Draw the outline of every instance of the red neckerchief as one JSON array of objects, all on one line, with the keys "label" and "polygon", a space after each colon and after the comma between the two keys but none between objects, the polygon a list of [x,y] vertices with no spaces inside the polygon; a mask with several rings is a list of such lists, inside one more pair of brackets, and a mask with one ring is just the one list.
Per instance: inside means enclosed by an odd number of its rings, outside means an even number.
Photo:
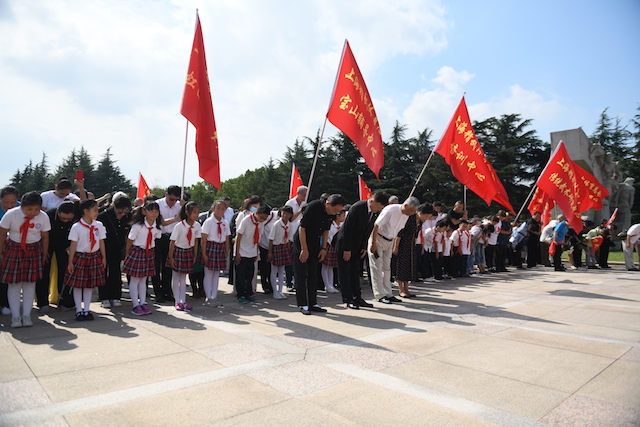
[{"label": "red neckerchief", "polygon": [[94,246],[97,242],[95,237],[94,230],[97,230],[97,227],[92,226],[94,225],[89,225],[84,222],[85,221],[81,219],[79,222],[81,225],[89,229],[91,246],[90,244],[90,252],[93,251]]},{"label": "red neckerchief", "polygon": [[148,230],[148,233],[146,241],[146,252],[147,250],[147,253],[151,246],[153,234],[152,229],[153,231],[154,226],[149,227],[145,225],[145,226]]},{"label": "red neckerchief", "polygon": [[186,222],[186,220],[182,220],[183,224],[185,227],[189,227],[186,237],[188,241],[188,244],[191,245],[192,234],[192,230],[194,227],[194,225],[189,226]]},{"label": "red neckerchief", "polygon": [[251,221],[255,226],[255,230],[254,234],[253,243],[256,244],[258,243],[260,239],[259,228],[259,222],[254,221],[254,217],[253,212],[250,216]]},{"label": "red neckerchief", "polygon": [[26,243],[28,231],[29,228],[34,228],[35,224],[31,223],[32,218],[25,216],[24,218],[25,220],[22,225],[21,225],[19,230],[21,234],[21,240],[20,245],[23,251],[26,251]]}]

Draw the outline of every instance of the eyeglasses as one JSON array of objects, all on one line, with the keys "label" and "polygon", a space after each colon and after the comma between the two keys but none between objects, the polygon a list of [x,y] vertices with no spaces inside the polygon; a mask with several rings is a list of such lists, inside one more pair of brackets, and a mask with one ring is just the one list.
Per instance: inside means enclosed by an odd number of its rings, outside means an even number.
[{"label": "eyeglasses", "polygon": [[168,201],[175,202],[179,200],[179,198],[168,198]]}]

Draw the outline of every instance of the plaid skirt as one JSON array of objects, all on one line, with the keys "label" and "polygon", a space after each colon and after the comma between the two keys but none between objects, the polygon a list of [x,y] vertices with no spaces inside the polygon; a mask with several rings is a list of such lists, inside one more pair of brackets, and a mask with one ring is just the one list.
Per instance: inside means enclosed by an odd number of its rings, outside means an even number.
[{"label": "plaid skirt", "polygon": [[271,264],[274,266],[284,266],[289,265],[293,263],[293,258],[291,249],[290,244],[287,243],[279,245],[274,245],[272,248],[272,257]]},{"label": "plaid skirt", "polygon": [[[222,243],[211,241],[206,241],[206,253],[209,261],[206,265],[206,267],[212,270],[222,270],[226,269],[227,264],[226,243]],[[204,265],[202,260],[199,262]]]},{"label": "plaid skirt", "polygon": [[[184,249],[176,246],[175,245],[173,255],[175,262],[175,268],[172,268],[174,272],[188,274],[193,273],[194,256],[194,252],[193,248]],[[166,263],[166,267],[171,267],[169,260],[167,257]]]},{"label": "plaid skirt", "polygon": [[338,265],[337,255],[337,251],[335,247],[329,244],[327,247],[326,256],[322,264],[327,266],[330,267],[337,267]]},{"label": "plaid skirt", "polygon": [[148,251],[144,248],[137,246],[132,246],[132,247],[129,253],[126,257],[123,265],[122,272],[133,277],[151,277],[155,276],[155,252],[154,248],[150,248]]},{"label": "plaid skirt", "polygon": [[27,245],[24,252],[19,244],[6,237],[2,264],[0,268],[0,283],[11,284],[25,282],[35,282],[42,278],[43,271],[44,259],[41,242],[37,242]]},{"label": "plaid skirt", "polygon": [[102,259],[101,250],[90,253],[76,252],[73,259],[74,272],[71,274],[67,271],[64,278],[64,284],[69,287],[88,288],[92,288],[105,285],[106,279],[106,274],[105,269],[102,263]]}]

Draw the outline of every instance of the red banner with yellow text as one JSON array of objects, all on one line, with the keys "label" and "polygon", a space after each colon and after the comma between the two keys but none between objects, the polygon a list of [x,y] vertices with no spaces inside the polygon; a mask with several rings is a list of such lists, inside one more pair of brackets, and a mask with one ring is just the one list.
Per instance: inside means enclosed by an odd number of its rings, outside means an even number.
[{"label": "red banner with yellow text", "polygon": [[139,178],[137,190],[137,196],[135,197],[143,199],[148,195],[152,194],[151,190],[148,185],[141,173],[139,173]]},{"label": "red banner with yellow text", "polygon": [[326,116],[329,121],[349,137],[358,148],[364,160],[377,177],[384,163],[384,158],[382,138],[378,120],[374,107],[365,83],[349,45],[348,41],[345,41],[341,62],[335,84],[331,102]]},{"label": "red banner with yellow text", "polygon": [[367,200],[371,198],[373,194],[361,176],[358,176],[358,178],[359,196],[360,200]]},{"label": "red banner with yellow text", "polygon": [[297,188],[304,185],[300,174],[295,164],[293,164],[290,185],[290,190],[289,199],[295,198],[297,195]]},{"label": "red banner with yellow text", "polygon": [[219,189],[221,188],[220,179],[220,167],[218,149],[218,141],[211,96],[202,32],[198,15],[197,17],[196,30],[182,99],[181,113],[196,129],[196,150],[199,162],[199,175],[210,184]]},{"label": "red banner with yellow text", "polygon": [[573,162],[573,165],[576,171],[577,176],[584,186],[585,190],[585,194],[580,202],[580,209],[582,213],[592,208],[598,210],[602,209],[602,202],[610,193],[608,189],[603,185],[591,174],[578,165],[577,163]]},{"label": "red banner with yellow text", "polygon": [[477,139],[472,127],[465,101],[463,97],[446,131],[436,147],[435,152],[441,155],[450,166],[452,173],[458,180],[481,198],[489,205],[494,200],[514,213],[506,192],[493,167],[487,159],[484,152]]},{"label": "red banner with yellow text", "polygon": [[554,200],[550,197],[543,191],[539,188],[537,188],[528,206],[528,210],[531,214],[533,216],[536,211],[541,212],[541,220],[544,225],[548,224],[551,220],[551,211],[555,205]]}]

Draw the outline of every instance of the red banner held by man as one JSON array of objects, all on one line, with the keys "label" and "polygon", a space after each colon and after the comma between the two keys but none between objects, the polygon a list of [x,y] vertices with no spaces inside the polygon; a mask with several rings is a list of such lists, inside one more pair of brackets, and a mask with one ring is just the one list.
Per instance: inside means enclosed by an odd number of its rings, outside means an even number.
[{"label": "red banner held by man", "polygon": [[434,151],[444,157],[446,163],[450,165],[452,173],[458,181],[465,185],[489,205],[493,199],[513,213],[514,211],[510,203],[506,192],[493,167],[487,159],[484,152],[477,139],[472,127],[464,97],[463,97],[446,131]]},{"label": "red banner held by man", "polygon": [[578,177],[581,181],[585,189],[585,193],[580,203],[580,209],[582,213],[592,208],[598,210],[602,209],[602,202],[610,193],[608,189],[603,185],[591,174],[585,170],[576,163],[572,161],[575,170]]},{"label": "red banner held by man", "polygon": [[359,196],[360,200],[367,200],[371,198],[373,194],[361,176],[358,176],[358,178]]},{"label": "red banner held by man", "polygon": [[377,177],[384,163],[384,158],[382,137],[377,116],[370,96],[365,83],[348,42],[346,39],[329,109],[326,116],[330,122],[348,136],[358,148],[364,160]]},{"label": "red banner held by man", "polygon": [[137,196],[135,197],[143,199],[148,195],[152,194],[151,190],[148,185],[141,173],[139,173],[139,178],[137,190]]},{"label": "red banner held by man", "polygon": [[290,190],[289,199],[295,198],[297,195],[297,188],[304,185],[302,179],[298,170],[295,164],[293,164],[290,185]]},{"label": "red banner held by man", "polygon": [[554,201],[543,191],[539,188],[537,188],[528,206],[528,211],[533,215],[537,211],[542,214],[541,219],[543,225],[548,224],[551,220],[551,211],[555,205]]},{"label": "red banner held by man", "polygon": [[207,182],[219,189],[221,188],[220,181],[220,166],[218,150],[218,141],[211,96],[204,45],[199,16],[197,16],[196,30],[185,84],[181,109],[181,113],[196,129],[196,150],[199,162],[199,175]]}]

